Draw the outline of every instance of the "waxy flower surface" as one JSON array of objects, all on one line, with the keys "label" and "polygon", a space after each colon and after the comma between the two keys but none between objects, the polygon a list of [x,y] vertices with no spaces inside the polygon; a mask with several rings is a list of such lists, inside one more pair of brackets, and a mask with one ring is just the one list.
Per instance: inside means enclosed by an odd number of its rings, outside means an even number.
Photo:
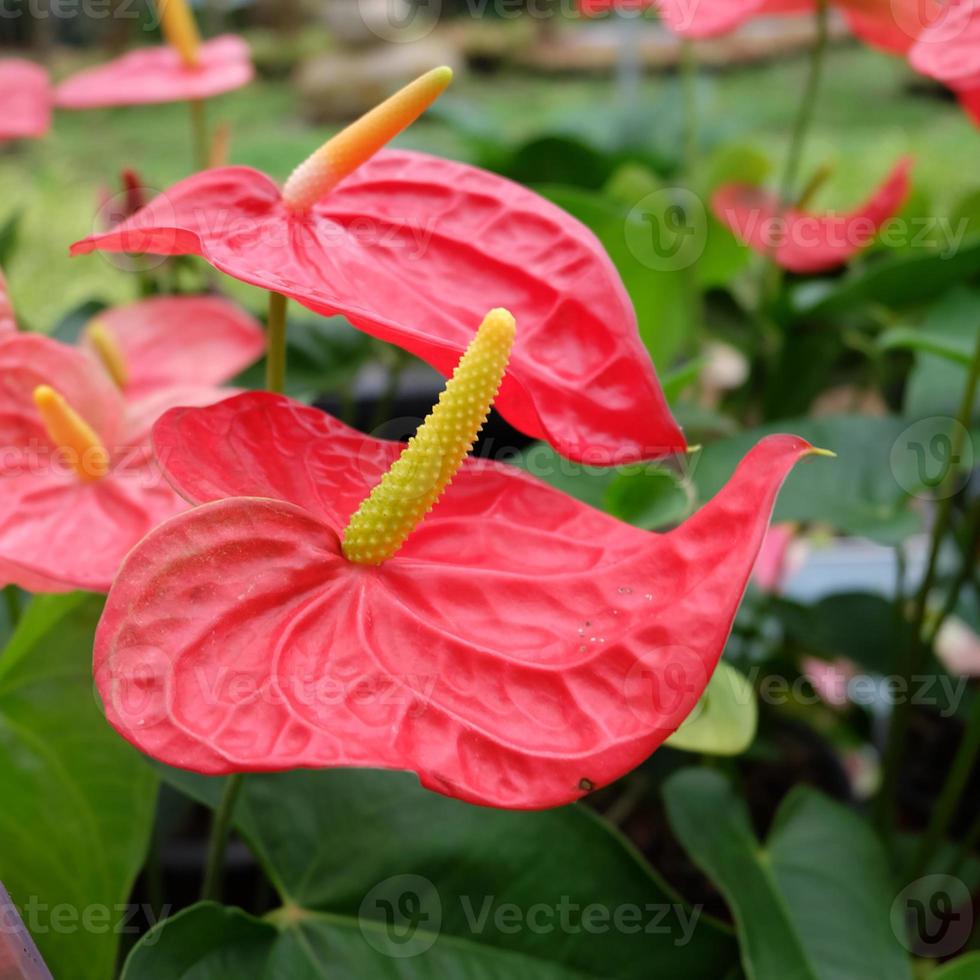
[{"label": "waxy flower surface", "polygon": [[164,481],[147,443],[134,438],[129,428],[124,398],[108,375],[89,353],[37,335],[19,333],[0,338],[0,489],[4,504],[0,517],[0,583],[12,583],[34,592],[59,592],[80,589],[106,592],[124,555],[149,529],[186,506]]},{"label": "waxy flower surface", "polygon": [[334,138],[297,169],[284,188],[260,172],[242,167],[217,168],[180,182],[122,225],[74,245],[73,255],[97,250],[200,255],[227,275],[294,299],[322,315],[344,314],[355,327],[417,355],[448,376],[484,313],[487,295],[511,309],[523,324],[496,407],[522,432],[547,440],[566,457],[607,464],[661,456],[684,449],[684,438],[670,414],[637,329],[635,314],[621,279],[593,233],[567,213],[519,185],[476,168],[418,153],[378,150],[442,93],[451,78],[449,69],[437,69],[417,80]]},{"label": "waxy flower surface", "polygon": [[158,527],[129,554],[115,582],[96,637],[94,673],[109,721],[141,750],[169,764],[205,773],[337,766],[413,769],[427,788],[472,802],[510,808],[539,808],[567,803],[619,777],[645,759],[690,713],[715,669],[762,540],[778,488],[794,463],[815,450],[798,437],[774,435],[755,446],[719,495],[676,531],[658,536],[621,523],[504,464],[465,457],[502,376],[515,325],[506,310],[489,313],[436,407],[407,447],[362,435],[320,412],[267,392],[241,395],[208,408],[170,411],[154,429],[155,448],[170,481],[195,507]]},{"label": "waxy flower surface", "polygon": [[52,98],[49,79],[46,70],[26,59],[0,59],[0,141],[43,137],[50,128]]},{"label": "waxy flower surface", "polygon": [[794,273],[809,274],[827,271],[842,266],[871,242],[887,220],[899,213],[909,193],[911,160],[903,157],[871,199],[852,212],[819,214],[781,205],[778,195],[750,185],[732,184],[722,186],[715,193],[712,202],[713,212],[741,242],[760,254],[771,255],[780,266]]}]

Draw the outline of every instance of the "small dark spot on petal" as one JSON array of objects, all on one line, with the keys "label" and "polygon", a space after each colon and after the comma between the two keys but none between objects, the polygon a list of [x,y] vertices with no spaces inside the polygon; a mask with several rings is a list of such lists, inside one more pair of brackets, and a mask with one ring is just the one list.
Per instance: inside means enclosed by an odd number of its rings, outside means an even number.
[{"label": "small dark spot on petal", "polygon": [[579,782],[579,789],[583,791],[588,792],[592,791],[595,787],[593,782],[589,779],[583,777]]}]

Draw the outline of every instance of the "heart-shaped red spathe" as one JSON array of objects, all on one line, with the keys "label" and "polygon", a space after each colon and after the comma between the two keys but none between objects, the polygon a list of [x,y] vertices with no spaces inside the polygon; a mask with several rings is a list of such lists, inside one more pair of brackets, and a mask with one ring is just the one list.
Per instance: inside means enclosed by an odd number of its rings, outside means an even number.
[{"label": "heart-shaped red spathe", "polygon": [[155,448],[171,482],[197,506],[153,531],[127,558],[111,591],[95,642],[95,677],[110,722],[139,749],[168,764],[205,773],[357,765],[414,770],[427,788],[472,802],[508,808],[540,808],[567,803],[621,776],[648,756],[691,712],[717,663],[761,542],[778,488],[792,465],[811,448],[795,436],[770,437],[751,451],[725,489],[682,527],[661,536],[617,522],[507,465],[470,458],[432,512],[396,556],[378,567],[350,564],[340,552],[340,536],[350,515],[402,448],[361,435],[331,418],[279,396],[253,392],[205,409],[171,411],[155,427]]},{"label": "heart-shaped red spathe", "polygon": [[12,58],[0,60],[0,141],[43,137],[50,128],[52,97],[49,79],[46,71],[38,65],[24,59]]},{"label": "heart-shaped red spathe", "polygon": [[234,35],[225,35],[201,44],[199,51],[199,65],[188,67],[178,52],[170,46],[158,46],[136,50],[106,64],[81,71],[61,83],[55,91],[55,101],[58,108],[78,110],[118,106],[146,105],[171,102],[204,100],[246,86],[254,76],[249,47],[245,41]]},{"label": "heart-shaped red spathe", "polygon": [[[0,491],[4,505],[0,515],[0,583],[12,583],[34,592],[60,592],[81,589],[106,592],[125,553],[158,523],[187,507],[162,477],[148,444],[135,442],[127,432],[126,408],[123,398],[95,359],[86,352],[37,335],[11,334],[0,340],[0,467]],[[91,426],[111,455],[111,470],[104,478],[88,482],[81,480],[50,441],[34,404],[33,392],[40,385],[54,385],[78,414]]]},{"label": "heart-shaped red spathe", "polygon": [[712,206],[715,214],[739,240],[760,254],[769,255],[782,267],[795,273],[810,274],[832,270],[845,264],[871,242],[888,219],[899,213],[909,193],[911,160],[903,157],[870,200],[850,213],[811,214],[794,207],[781,207],[777,195],[749,185],[731,184],[720,187],[713,197]]},{"label": "heart-shaped red spathe", "polygon": [[344,314],[358,329],[407,349],[448,377],[489,305],[506,306],[523,324],[496,405],[513,425],[532,436],[547,439],[562,455],[599,465],[653,458],[682,450],[685,442],[669,411],[637,329],[635,315],[621,279],[592,233],[568,214],[523,187],[476,168],[418,153],[382,151],[344,181],[307,215],[293,216],[283,206],[278,185],[261,173],[241,167],[212,170],[178,184],[119,227],[74,245],[73,255],[97,250],[199,255],[230,276],[290,297],[322,315]]},{"label": "heart-shaped red spathe", "polygon": [[131,401],[151,396],[176,386],[218,386],[230,380],[261,357],[265,348],[265,335],[259,323],[241,307],[221,297],[207,296],[159,296],[106,310],[92,319],[106,330],[118,347],[125,366],[127,379],[123,394]]}]

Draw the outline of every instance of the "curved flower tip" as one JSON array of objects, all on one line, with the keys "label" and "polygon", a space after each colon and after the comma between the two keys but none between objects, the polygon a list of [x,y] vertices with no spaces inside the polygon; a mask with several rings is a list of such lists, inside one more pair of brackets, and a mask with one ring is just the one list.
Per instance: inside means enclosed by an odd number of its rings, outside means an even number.
[{"label": "curved flower tip", "polygon": [[249,47],[241,37],[226,35],[200,44],[195,65],[188,65],[181,53],[168,45],[136,50],[104,65],[80,72],[60,84],[55,91],[55,103],[59,108],[80,110],[106,107],[203,100],[246,86],[254,76]]},{"label": "curved flower tip", "polygon": [[321,315],[344,314],[354,326],[422,358],[448,377],[490,304],[511,309],[521,326],[496,406],[513,425],[531,436],[546,439],[564,456],[602,466],[683,452],[685,441],[670,413],[637,330],[635,314],[619,275],[593,234],[565,212],[521,186],[473,167],[417,153],[381,151],[300,217],[287,212],[278,186],[263,174],[241,167],[209,171],[184,181],[158,197],[128,222],[72,246],[75,256],[97,250],[200,255],[229,276],[290,297]]},{"label": "curved flower tip", "polygon": [[909,193],[912,160],[906,157],[900,160],[886,180],[871,198],[856,210],[848,213],[813,214],[794,207],[787,208],[781,205],[776,195],[749,185],[731,184],[720,187],[713,197],[712,206],[715,214],[741,242],[760,254],[771,255],[780,266],[794,273],[810,274],[828,271],[845,264],[871,242],[885,223],[900,211]]},{"label": "curved flower tip", "polygon": [[151,528],[185,506],[163,479],[147,445],[135,445],[127,438],[124,402],[120,393],[89,353],[37,335],[12,334],[0,341],[0,440],[5,450],[0,459],[0,488],[5,503],[0,518],[0,580],[37,592],[59,592],[80,589],[106,592],[125,553]]},{"label": "curved flower tip", "polygon": [[52,101],[51,87],[47,73],[43,68],[27,60],[13,58],[0,60],[0,141],[35,138],[43,137],[50,129]]},{"label": "curved flower tip", "polygon": [[618,778],[646,758],[691,712],[716,665],[763,538],[778,486],[810,446],[794,436],[771,436],[751,451],[726,487],[692,519],[668,535],[649,534],[600,513],[506,465],[468,458],[436,506],[393,557],[374,567],[346,560],[339,539],[352,516],[404,448],[359,434],[328,416],[277,395],[249,393],[205,409],[169,412],[155,427],[155,448],[172,484],[197,506],[158,527],[129,554],[111,591],[95,642],[95,678],[110,722],[142,751],[170,764],[204,773],[338,766],[365,766],[415,770],[430,789],[475,803],[510,808],[540,808],[567,803]]}]

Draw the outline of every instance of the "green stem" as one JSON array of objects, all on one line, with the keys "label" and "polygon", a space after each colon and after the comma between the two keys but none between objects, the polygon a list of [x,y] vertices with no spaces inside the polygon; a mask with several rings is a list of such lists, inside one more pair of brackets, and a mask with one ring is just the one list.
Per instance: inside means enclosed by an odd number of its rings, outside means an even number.
[{"label": "green stem", "polygon": [[913,881],[919,878],[924,872],[946,834],[960,803],[961,797],[980,754],[980,695],[975,695],[969,720],[951,770],[933,812],[928,828],[921,840],[914,859],[910,866],[908,880]]},{"label": "green stem", "polygon": [[16,586],[8,585],[3,590],[8,617],[9,622],[12,629],[16,628],[20,620],[21,614],[21,609],[20,600]]},{"label": "green stem", "polygon": [[[806,142],[813,122],[817,100],[824,70],[829,39],[829,8],[827,0],[819,0],[815,12],[816,35],[810,56],[810,64],[803,94],[792,129],[789,146],[779,187],[779,197],[782,209],[788,209],[796,202],[795,190],[797,186]],[[774,255],[771,251],[763,263],[759,302],[760,310],[777,293],[784,273],[774,259]]]},{"label": "green stem", "polygon": [[221,901],[221,883],[229,833],[236,804],[244,782],[244,774],[236,773],[227,777],[222,797],[214,816],[209,843],[208,855],[201,895],[202,901]]},{"label": "green stem", "polygon": [[[955,461],[961,458],[967,433],[972,420],[980,373],[980,333],[979,331],[957,418],[951,433],[950,465],[940,487],[938,508],[931,533],[926,568],[914,602],[902,673],[906,691],[910,691],[914,676],[920,668],[928,647],[925,635],[925,623],[929,597],[934,587],[940,551],[950,520],[957,476]],[[886,747],[882,788],[877,801],[876,816],[879,827],[887,838],[893,828],[898,779],[910,722],[912,705],[908,696],[896,704]],[[965,561],[972,562],[971,556],[967,555]]]},{"label": "green stem", "polygon": [[810,67],[803,94],[794,124],[780,187],[780,199],[785,207],[794,202],[794,191],[798,180],[806,139],[812,124],[818,94],[822,78],[829,38],[829,8],[826,0],[819,0],[815,13],[816,36],[811,53]]},{"label": "green stem", "polygon": [[286,313],[288,300],[285,296],[272,292],[269,299],[269,307],[267,327],[267,354],[266,387],[268,391],[279,393],[284,392],[286,371]]},{"label": "green stem", "polygon": [[[699,161],[698,68],[696,48],[690,40],[682,38],[681,47],[680,74],[683,104],[684,166],[687,185],[693,189],[696,185],[696,173]],[[686,292],[691,330],[700,334],[703,320],[703,298],[696,264],[686,265],[682,272]]]},{"label": "green stem", "polygon": [[201,100],[192,100],[188,103],[190,111],[194,150],[194,158],[196,169],[200,171],[208,169],[209,165],[210,147],[205,102]]},{"label": "green stem", "polygon": [[686,38],[681,40],[681,54],[680,69],[683,101],[684,121],[684,144],[685,170],[688,181],[692,181],[698,165],[699,151],[698,82],[699,73],[696,48],[692,41]]}]

